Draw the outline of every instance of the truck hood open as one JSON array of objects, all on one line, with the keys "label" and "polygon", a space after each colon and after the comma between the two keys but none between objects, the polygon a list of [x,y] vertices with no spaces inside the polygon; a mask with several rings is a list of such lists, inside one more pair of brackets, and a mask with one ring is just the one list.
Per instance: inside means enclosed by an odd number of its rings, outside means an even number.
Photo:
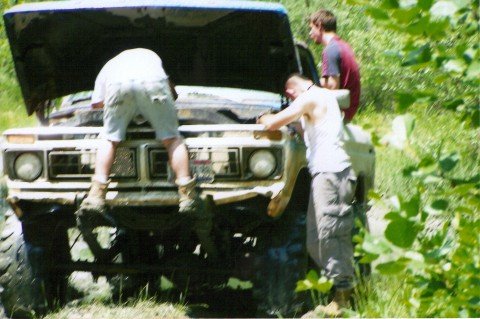
[{"label": "truck hood open", "polygon": [[141,47],[148,48],[158,53],[163,61],[165,69],[176,85],[187,85],[244,88],[282,93],[284,81],[290,73],[299,71],[293,40],[285,8],[279,4],[247,1],[147,0],[128,1],[120,0],[79,0],[23,4],[13,7],[4,13],[4,20],[18,79],[29,115],[37,111],[43,111],[49,100],[72,93],[92,89],[96,76],[106,61],[126,49]]}]

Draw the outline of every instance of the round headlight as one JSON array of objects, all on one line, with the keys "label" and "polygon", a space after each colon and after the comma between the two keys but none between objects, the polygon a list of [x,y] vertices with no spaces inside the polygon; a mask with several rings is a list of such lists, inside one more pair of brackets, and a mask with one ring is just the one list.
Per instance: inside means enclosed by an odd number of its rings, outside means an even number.
[{"label": "round headlight", "polygon": [[42,171],[42,164],[40,159],[37,154],[31,153],[23,153],[16,158],[14,164],[14,170],[17,177],[25,181],[32,181],[39,177]]},{"label": "round headlight", "polygon": [[249,167],[254,176],[258,178],[265,178],[272,174],[276,167],[276,160],[274,156],[271,151],[265,150],[258,150],[253,153],[250,157],[249,163]]}]

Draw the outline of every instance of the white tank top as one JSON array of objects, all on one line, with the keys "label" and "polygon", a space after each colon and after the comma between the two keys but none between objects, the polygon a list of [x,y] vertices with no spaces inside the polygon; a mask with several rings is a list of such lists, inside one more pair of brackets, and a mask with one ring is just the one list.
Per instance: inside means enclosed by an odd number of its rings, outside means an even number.
[{"label": "white tank top", "polygon": [[351,165],[350,158],[345,151],[342,139],[343,131],[343,123],[338,103],[334,95],[326,89],[316,88],[307,92],[307,94],[320,95],[322,100],[326,101],[327,111],[321,122],[314,125],[302,118],[302,125],[305,132],[304,137],[307,148],[307,156],[309,169],[312,175],[322,172],[340,172]]}]

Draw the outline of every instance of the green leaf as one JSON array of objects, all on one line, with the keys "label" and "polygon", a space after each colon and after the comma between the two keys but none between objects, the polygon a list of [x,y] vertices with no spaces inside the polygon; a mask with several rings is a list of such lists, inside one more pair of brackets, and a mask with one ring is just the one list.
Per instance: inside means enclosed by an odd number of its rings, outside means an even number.
[{"label": "green leaf", "polygon": [[388,245],[388,243],[384,241],[386,240],[381,240],[380,238],[372,236],[373,235],[366,233],[368,234],[365,234],[364,240],[362,244],[362,249],[366,252],[373,255],[380,255],[388,253],[392,250],[391,249]]},{"label": "green leaf", "polygon": [[412,245],[415,240],[417,233],[418,233],[416,225],[412,222],[406,219],[402,218],[403,219],[397,219],[389,223],[385,231],[385,236],[390,242],[399,247],[404,248],[408,248]]},{"label": "green leaf", "polygon": [[167,278],[165,276],[161,276],[160,280],[160,284],[161,290],[165,291],[168,290],[175,288],[175,284]]},{"label": "green leaf", "polygon": [[384,215],[384,219],[387,220],[394,221],[392,220],[397,220],[402,218],[400,214],[398,213],[400,212],[393,211],[391,212],[390,212]]},{"label": "green leaf", "polygon": [[452,170],[458,163],[459,161],[459,157],[457,153],[453,153],[449,155],[442,157],[439,162],[440,167],[443,172],[448,172]]},{"label": "green leaf", "polygon": [[412,105],[416,100],[416,98],[413,94],[402,92],[397,92],[395,95],[395,99],[397,103],[397,107],[396,108],[398,112],[403,113],[404,113],[406,109]]},{"label": "green leaf", "polygon": [[346,3],[350,5],[364,5],[366,3],[365,0],[346,0]]},{"label": "green leaf", "polygon": [[394,9],[399,8],[399,1],[397,0],[382,0],[380,5],[382,8],[389,9]]},{"label": "green leaf", "polygon": [[421,35],[423,35],[428,30],[430,23],[429,18],[427,17],[422,17],[419,19],[409,24],[405,30],[406,30],[408,34],[416,36]]},{"label": "green leaf", "polygon": [[448,208],[449,204],[448,200],[442,199],[438,199],[440,200],[435,200],[431,205],[432,208],[438,210],[446,210]]},{"label": "green leaf", "polygon": [[431,7],[434,1],[435,0],[418,0],[418,2],[417,6],[424,10],[429,10]]},{"label": "green leaf", "polygon": [[330,291],[333,286],[333,280],[329,279],[324,276],[322,276],[317,282],[315,286],[315,289],[320,292],[322,293],[326,293]]},{"label": "green leaf", "polygon": [[[444,82],[449,80],[450,78],[447,73],[442,73],[434,78],[434,83],[439,84],[445,83]],[[442,63],[443,62],[438,62],[437,65],[437,67],[441,65]]]},{"label": "green leaf", "polygon": [[424,157],[420,160],[420,161],[418,165],[419,168],[423,168],[430,167],[435,164],[435,160],[432,156],[428,155]]},{"label": "green leaf", "polygon": [[468,67],[466,73],[466,79],[469,80],[478,80],[480,77],[480,62],[478,61],[473,61]]},{"label": "green leaf", "polygon": [[417,64],[421,64],[430,61],[432,56],[431,53],[431,49],[428,43],[416,49],[409,51],[405,60],[402,64],[402,66],[412,66]]},{"label": "green leaf", "polygon": [[406,211],[407,217],[410,217],[417,216],[419,212],[420,208],[420,196],[417,192],[417,194],[407,201],[401,201],[401,207],[402,211]]},{"label": "green leaf", "polygon": [[460,99],[458,98],[456,99],[444,101],[446,102],[443,104],[444,108],[448,109],[453,111],[457,109],[457,107],[464,104],[464,100],[460,98]]},{"label": "green leaf", "polygon": [[369,190],[368,194],[368,198],[373,199],[371,200],[375,200],[377,201],[382,200],[382,195],[380,193],[376,192],[372,189],[370,190]]},{"label": "green leaf", "polygon": [[297,281],[297,283],[296,287],[295,292],[299,292],[306,291],[312,289],[313,286],[310,281],[306,280],[300,280],[302,281]]},{"label": "green leaf", "polygon": [[447,28],[449,28],[450,24],[448,20],[447,19],[443,19],[441,20],[431,21],[429,22],[425,31],[432,39],[441,40],[445,37],[446,32]]},{"label": "green leaf", "polygon": [[367,15],[368,15],[376,20],[387,20],[389,19],[389,15],[384,11],[378,8],[374,7],[368,7],[365,11]]},{"label": "green leaf", "polygon": [[378,259],[379,255],[373,254],[364,253],[363,252],[362,257],[359,261],[361,263],[370,263]]},{"label": "green leaf", "polygon": [[306,279],[311,282],[314,283],[316,283],[317,282],[319,278],[318,273],[314,270],[313,269],[311,270],[307,273]]},{"label": "green leaf", "polygon": [[412,114],[408,114],[408,113],[403,116],[403,121],[405,126],[407,139],[409,139],[411,136],[413,132],[415,125],[415,118]]},{"label": "green leaf", "polygon": [[393,262],[389,262],[378,264],[375,268],[382,274],[386,275],[390,275],[397,274],[402,271],[407,267],[404,263],[392,261]]},{"label": "green leaf", "polygon": [[420,11],[418,8],[414,7],[412,8],[404,9],[400,9],[396,10],[392,13],[392,17],[396,20],[398,24],[409,24],[416,19],[416,18],[420,16]]},{"label": "green leaf", "polygon": [[425,207],[425,212],[426,212],[430,215],[439,215],[448,208],[449,204],[449,203],[447,200],[443,199],[438,199],[440,200],[436,200],[429,205]]}]

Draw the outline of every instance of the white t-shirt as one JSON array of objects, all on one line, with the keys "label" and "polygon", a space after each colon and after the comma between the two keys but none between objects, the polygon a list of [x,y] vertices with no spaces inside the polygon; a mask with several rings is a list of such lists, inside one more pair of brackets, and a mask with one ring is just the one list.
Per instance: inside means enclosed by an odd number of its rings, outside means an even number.
[{"label": "white t-shirt", "polygon": [[315,88],[305,92],[303,98],[321,101],[328,107],[320,123],[313,124],[302,117],[301,123],[305,132],[304,137],[307,148],[307,156],[309,169],[312,175],[321,172],[340,172],[351,165],[350,158],[344,149],[342,138],[343,136],[343,123],[338,103],[334,95],[326,89],[319,88]]},{"label": "white t-shirt", "polygon": [[156,53],[150,50],[141,48],[137,48],[124,51],[119,54],[107,62],[101,70],[96,79],[94,90],[92,94],[92,104],[104,101],[108,84],[113,83],[121,83],[133,80],[154,81],[167,79],[167,75],[163,68],[162,60],[160,58]]}]

